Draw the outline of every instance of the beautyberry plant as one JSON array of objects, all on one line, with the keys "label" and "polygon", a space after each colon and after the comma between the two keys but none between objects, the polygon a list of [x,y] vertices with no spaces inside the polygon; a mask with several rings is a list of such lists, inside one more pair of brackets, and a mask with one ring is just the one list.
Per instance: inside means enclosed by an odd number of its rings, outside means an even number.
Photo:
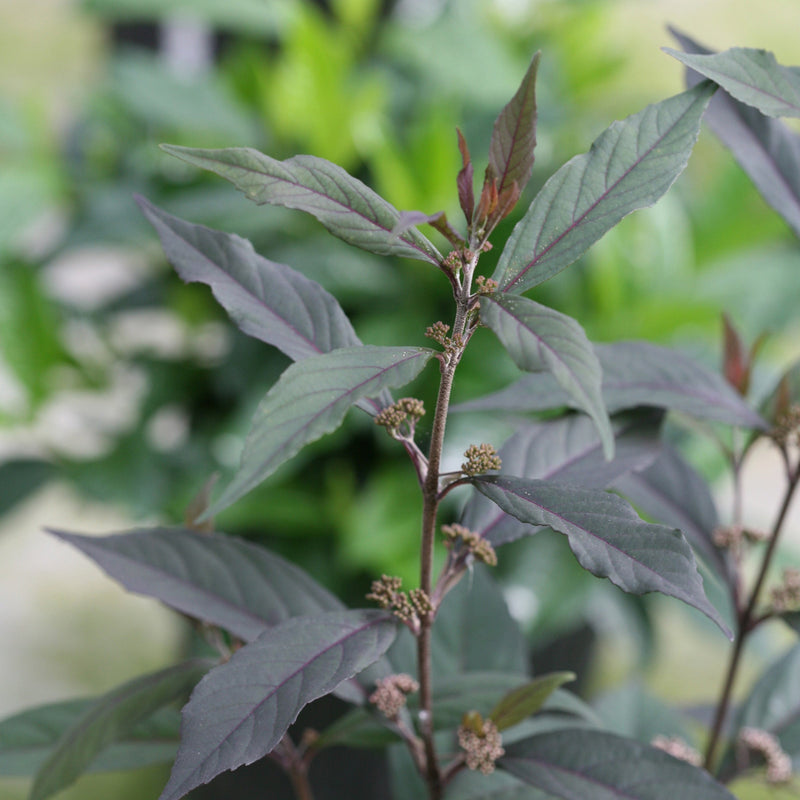
[{"label": "beautyberry plant", "polygon": [[[755,627],[777,616],[799,630],[800,582],[797,569],[788,567],[766,610],[757,603],[800,472],[794,448],[800,427],[800,367],[789,371],[757,412],[745,401],[753,358],[730,323],[726,325],[725,378],[666,348],[638,341],[592,346],[578,322],[526,295],[569,266],[627,214],[658,201],[684,169],[713,94],[722,130],[745,144],[733,152],[748,165],[785,138],[773,171],[788,173],[793,212],[800,214],[800,146],[768,116],[800,115],[800,75],[762,52],[740,49],[709,55],[683,37],[688,54],[672,53],[693,69],[689,89],[610,126],[585,154],[574,157],[544,184],[502,248],[492,276],[479,272],[497,225],[513,210],[531,177],[536,141],[536,54],[514,96],[496,118],[480,193],[474,193],[474,167],[464,135],[456,134],[463,163],[455,184],[464,224],[453,224],[443,213],[401,212],[330,161],[306,155],[279,161],[250,149],[202,150],[164,145],[166,152],[227,179],[256,203],[283,206],[312,214],[336,237],[378,255],[416,259],[439,271],[453,296],[450,320],[433,320],[424,334],[435,346],[363,344],[334,296],[301,273],[258,255],[246,240],[175,218],[142,198],[137,199],[182,280],[206,284],[242,331],[278,348],[294,361],[259,403],[238,470],[217,499],[181,528],[140,529],[99,538],[53,530],[130,590],[151,596],[198,621],[219,657],[196,658],[126,684],[96,700],[31,710],[0,724],[0,756],[12,760],[36,739],[37,769],[31,799],[43,800],[70,783],[85,769],[159,760],[165,753],[124,747],[154,739],[180,739],[172,772],[160,800],[177,800],[223,773],[267,756],[285,770],[299,799],[315,796],[309,769],[317,754],[333,745],[386,747],[392,755],[397,795],[439,798],[706,800],[732,798],[725,784],[754,764],[764,764],[766,781],[789,784],[800,749],[800,647],[796,646],[759,682],[732,722],[726,723],[742,645]],[[737,643],[703,758],[685,741],[662,735],[651,744],[610,732],[587,704],[561,687],[575,677],[567,671],[531,676],[525,643],[491,575],[505,544],[547,529],[563,535],[582,568],[635,596],[657,591],[699,610]],[[339,427],[354,405],[406,451],[420,488],[420,564],[418,585],[406,589],[397,575],[378,576],[366,596],[368,608],[350,610],[304,571],[264,548],[211,530],[213,517],[247,493],[308,444]],[[739,519],[720,527],[707,486],[660,433],[668,410],[748,433],[745,446],[726,449],[737,472],[753,440],[769,434],[785,457],[790,489],[773,530],[758,538]],[[451,388],[472,339],[489,329],[524,375],[506,390],[450,408]],[[477,434],[456,471],[443,470],[446,422],[455,410],[509,412],[518,428],[498,450]],[[330,693],[353,705],[352,711],[320,733],[293,725],[304,706]],[[439,372],[436,397],[394,399],[392,393],[432,367]],[[756,584],[747,589],[741,559],[760,537],[768,540]],[[456,491],[464,496],[458,520],[443,520],[442,501]],[[698,564],[724,596],[719,608],[707,598]],[[445,254],[418,229],[426,223],[448,242]],[[434,575],[434,545],[439,534],[447,550],[444,564]],[[191,693],[178,730],[171,706]],[[662,523],[643,521],[623,494]],[[522,415],[555,409],[561,413],[520,422]],[[786,714],[774,705],[776,692],[790,705]]]}]

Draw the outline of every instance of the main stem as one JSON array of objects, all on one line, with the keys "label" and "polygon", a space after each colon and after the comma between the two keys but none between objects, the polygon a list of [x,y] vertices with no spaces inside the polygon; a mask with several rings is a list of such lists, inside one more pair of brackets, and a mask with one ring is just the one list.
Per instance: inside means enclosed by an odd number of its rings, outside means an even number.
[{"label": "main stem", "polygon": [[716,757],[716,752],[731,702],[734,686],[746,640],[754,628],[753,624],[757,602],[767,576],[777,545],[780,532],[800,478],[800,465],[788,473],[788,484],[779,513],[773,526],[769,542],[756,580],[747,603],[738,615],[738,634],[730,659],[723,688],[718,702],[704,759],[705,768],[711,771]]},{"label": "main stem", "polygon": [[[423,502],[420,580],[420,587],[429,598],[432,593],[433,557],[437,515],[440,498],[440,469],[446,423],[455,371],[464,349],[459,349],[445,355],[442,364],[440,383],[434,415],[426,476],[422,486]],[[426,757],[426,776],[431,800],[440,800],[443,794],[443,780],[434,741],[431,642],[433,615],[421,618],[421,628],[417,639],[418,673],[420,688],[420,726]],[[469,280],[455,292],[457,305],[452,337],[464,335],[468,309]]]}]

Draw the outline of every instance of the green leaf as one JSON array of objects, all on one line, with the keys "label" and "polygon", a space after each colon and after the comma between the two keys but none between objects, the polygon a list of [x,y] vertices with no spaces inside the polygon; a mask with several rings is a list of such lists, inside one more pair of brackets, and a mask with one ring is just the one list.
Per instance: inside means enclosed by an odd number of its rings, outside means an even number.
[{"label": "green leaf", "polygon": [[165,151],[194,165],[214,172],[227,179],[258,204],[268,203],[311,213],[332,233],[350,244],[380,255],[394,255],[423,260],[438,265],[442,257],[433,244],[413,227],[396,237],[392,232],[400,220],[400,212],[369,188],[336,165],[318,157],[299,155],[281,162],[250,148],[207,150],[167,145],[161,145]]},{"label": "green leaf", "polygon": [[567,536],[570,548],[583,568],[599,577],[606,577],[622,590],[634,594],[656,591],[675,597],[698,609],[712,620],[730,637],[730,630],[705,596],[692,551],[680,531],[644,522],[622,497],[605,492],[545,481],[502,476],[480,476],[472,479],[472,483],[503,510],[521,521],[535,525],[546,525]]},{"label": "green leaf", "polygon": [[250,242],[240,237],[186,222],[161,210],[142,197],[137,197],[138,204],[159,235],[166,255],[184,281],[204,283],[211,287],[215,297],[243,332],[276,347],[295,361],[339,348],[361,345],[360,341],[335,298],[318,284],[285,265],[267,260],[256,253]]},{"label": "green leaf", "polygon": [[575,680],[576,676],[573,672],[553,672],[536,678],[525,685],[509,692],[492,710],[489,716],[500,731],[511,727],[531,715],[537,713],[555,690],[565,683]]},{"label": "green leaf", "polygon": [[106,536],[85,536],[53,530],[52,534],[74,546],[96,563],[129,591],[157,598],[168,606],[192,617],[220,627],[247,641],[253,640],[267,628],[296,616],[343,609],[342,603],[297,566],[264,548],[225,534],[199,534],[195,531],[175,528],[142,529]]},{"label": "green leaf", "polygon": [[0,464],[0,516],[5,514],[18,503],[55,476],[56,472],[52,464],[44,461],[29,459],[13,459]]},{"label": "green leaf", "polygon": [[486,175],[488,182],[496,178],[498,196],[511,187],[516,181],[520,192],[524,189],[530,178],[534,160],[534,150],[536,143],[536,122],[537,114],[535,88],[536,76],[541,55],[538,51],[533,57],[520,86],[511,101],[502,109],[495,122],[489,148],[489,161]]},{"label": "green leaf", "polygon": [[[679,411],[691,416],[749,428],[766,429],[766,424],[718,373],[706,368],[676,350],[640,341],[623,341],[611,344],[593,345],[602,368],[603,380],[602,388],[604,402],[609,414],[625,409],[641,406],[657,407]],[[455,406],[454,411],[539,411],[575,404],[571,396],[560,387],[551,375],[524,376],[505,390]]]},{"label": "green leaf", "polygon": [[[526,478],[535,478],[579,485],[588,488],[606,488],[628,472],[643,469],[656,457],[661,447],[660,431],[663,415],[659,411],[642,409],[614,417],[612,424],[616,443],[614,460],[605,460],[597,431],[592,421],[584,415],[571,414],[545,422],[521,425],[503,445],[499,452],[502,463],[501,473]],[[460,522],[468,528],[490,538],[495,547],[534,533],[530,526],[506,514],[480,492],[475,492],[465,505]]]},{"label": "green leaf", "polygon": [[721,800],[734,800],[733,795],[706,772],[641,743],[606,732],[582,728],[542,733],[507,746],[506,753],[498,762],[498,766],[526,782],[565,800]]},{"label": "green leaf", "polygon": [[[65,701],[32,708],[0,721],[0,776],[30,776],[34,775],[62,737],[82,719],[98,703],[98,698]],[[172,762],[178,749],[179,739],[180,716],[177,709],[163,708],[138,724],[95,757],[84,771],[99,772],[130,770],[155,764]]]},{"label": "green leaf", "polygon": [[195,659],[131,681],[102,696],[62,735],[55,748],[38,770],[30,795],[30,800],[44,800],[74,782],[99,753],[118,740],[124,738],[141,722],[158,710],[184,697],[213,663],[204,659]]},{"label": "green leaf", "polygon": [[766,50],[736,47],[719,53],[709,54],[688,54],[669,48],[661,48],[667,53],[702,75],[718,84],[731,96],[771,117],[800,117],[800,67],[785,67],[777,63],[774,55]]},{"label": "green leaf", "polygon": [[290,366],[262,400],[255,414],[249,435],[245,443],[240,469],[221,496],[204,516],[213,516],[256,486],[307,444],[336,429],[341,423],[348,409],[364,397],[374,397],[384,389],[401,386],[409,382],[418,375],[435,351],[426,348],[361,346],[336,350],[326,354],[305,359]]},{"label": "green leaf", "polygon": [[333,691],[342,682],[352,677],[380,658],[390,645],[396,633],[396,619],[386,612],[357,610],[293,618],[265,632],[256,640],[237,651],[228,662],[212,670],[197,686],[183,712],[181,745],[170,779],[159,800],[175,800],[221,773],[255,761],[273,750],[306,704]]},{"label": "green leaf", "polygon": [[614,449],[614,438],[601,392],[602,370],[591,344],[581,326],[572,318],[526,298],[511,295],[495,294],[481,299],[480,320],[493,330],[519,368],[532,372],[549,371],[558,384],[569,396],[574,406],[588,414],[596,424],[602,441],[606,458],[612,459]]},{"label": "green leaf", "polygon": [[501,255],[493,277],[499,284],[500,290],[517,294],[522,293],[550,278],[573,262],[627,214],[652,204],[664,194],[684,168],[697,137],[701,118],[715,88],[710,82],[651,106],[621,122],[616,122],[597,139],[588,153],[573,158],[548,180],[514,230]]}]

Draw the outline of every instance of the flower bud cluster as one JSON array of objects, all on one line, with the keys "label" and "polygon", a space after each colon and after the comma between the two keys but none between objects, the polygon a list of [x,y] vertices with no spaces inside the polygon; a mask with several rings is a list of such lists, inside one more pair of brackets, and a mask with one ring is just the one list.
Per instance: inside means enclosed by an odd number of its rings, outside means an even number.
[{"label": "flower bud cluster", "polygon": [[783,412],[778,415],[773,429],[770,434],[776,443],[783,446],[800,444],[800,404],[794,403]]},{"label": "flower bud cluster", "polygon": [[374,419],[375,424],[385,427],[390,434],[395,435],[402,424],[408,422],[409,434],[413,435],[416,423],[425,413],[423,401],[414,398],[402,398],[378,412]]},{"label": "flower bud cluster", "polygon": [[490,566],[497,566],[496,552],[490,542],[480,535],[459,524],[443,525],[441,529],[446,547],[451,547],[454,542],[460,540],[469,552],[480,561]]},{"label": "flower bud cluster", "polygon": [[479,445],[470,445],[465,452],[464,456],[466,460],[461,467],[461,471],[468,476],[475,476],[480,475],[491,470],[499,470],[501,466],[501,459],[497,456],[495,448],[489,444],[483,443]]},{"label": "flower bud cluster", "polygon": [[376,706],[381,713],[390,720],[396,719],[401,710],[406,704],[406,696],[419,690],[419,684],[411,676],[405,673],[399,673],[377,681],[375,689],[369,698],[369,702]]},{"label": "flower bud cluster", "polygon": [[492,294],[498,289],[498,283],[496,280],[480,275],[476,277],[476,285],[479,294]]},{"label": "flower bud cluster", "polygon": [[425,617],[434,610],[430,599],[422,589],[413,589],[408,593],[401,591],[402,579],[394,576],[382,575],[381,579],[372,582],[370,593],[366,595],[366,599],[375,601],[384,609],[391,609],[395,616],[402,621],[417,626],[420,618]]},{"label": "flower bud cluster", "polygon": [[771,601],[773,609],[778,612],[791,611],[795,611],[800,609],[800,569],[796,568],[788,568],[783,571],[782,582],[771,590]]},{"label": "flower bud cluster", "polygon": [[669,737],[658,735],[651,742],[651,746],[661,750],[678,759],[698,767],[702,766],[702,758],[701,754],[682,739],[678,737]]},{"label": "flower bud cluster", "polygon": [[744,749],[760,753],[766,761],[766,776],[767,782],[775,784],[788,782],[792,776],[792,763],[791,759],[781,746],[776,737],[764,730],[749,727],[745,727],[739,732],[738,743]]},{"label": "flower bud cluster", "polygon": [[464,717],[470,716],[470,720],[462,723],[457,732],[459,744],[466,754],[466,765],[471,770],[478,770],[487,775],[495,771],[495,762],[506,753],[502,745],[502,737],[494,722],[489,719],[484,720],[475,712]]},{"label": "flower bud cluster", "polygon": [[450,326],[441,321],[438,321],[432,325],[427,327],[425,332],[425,336],[432,339],[441,345],[446,353],[450,354],[463,349],[464,345],[463,338],[459,333],[452,337],[447,336]]},{"label": "flower bud cluster", "polygon": [[766,541],[770,538],[770,534],[765,531],[739,525],[717,527],[713,532],[712,538],[715,545],[719,548],[728,549],[736,554],[740,553],[745,544],[752,544]]}]

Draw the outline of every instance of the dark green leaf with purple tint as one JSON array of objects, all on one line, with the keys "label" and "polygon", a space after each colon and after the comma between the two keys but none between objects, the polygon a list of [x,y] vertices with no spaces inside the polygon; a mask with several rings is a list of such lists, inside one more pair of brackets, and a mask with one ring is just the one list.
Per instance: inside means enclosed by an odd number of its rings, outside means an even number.
[{"label": "dark green leaf with purple tint", "polygon": [[534,526],[548,526],[567,537],[570,548],[582,567],[598,577],[605,577],[624,591],[636,594],[657,591],[681,600],[705,614],[729,635],[727,626],[705,596],[692,551],[680,531],[644,522],[623,498],[606,492],[546,481],[504,476],[477,476],[471,482],[506,513]]},{"label": "dark green leaf with purple tint", "polygon": [[514,230],[501,255],[493,277],[502,291],[520,294],[545,281],[571,264],[627,214],[652,204],[664,194],[683,170],[696,140],[702,115],[715,89],[714,83],[707,83],[651,106],[621,122],[616,122],[597,139],[588,153],[573,158],[548,180]]},{"label": "dark green leaf with purple tint", "polygon": [[397,236],[392,233],[401,218],[400,212],[368,187],[338,166],[324,159],[307,155],[295,156],[284,161],[279,161],[250,148],[207,150],[168,145],[161,145],[165,151],[201,168],[209,170],[228,180],[258,204],[268,203],[311,213],[332,233],[350,244],[380,255],[394,255],[422,260],[438,265],[442,259],[434,245],[413,227]]},{"label": "dark green leaf with purple tint", "polygon": [[585,333],[579,324],[570,317],[523,297],[498,293],[481,299],[480,320],[495,333],[519,368],[531,372],[548,371],[570,398],[574,406],[589,415],[597,427],[606,457],[611,459],[614,448],[614,439],[601,392],[602,373],[600,364]]},{"label": "dark green leaf with purple tint", "polygon": [[183,712],[181,746],[168,783],[159,800],[177,800],[194,788],[209,781],[220,773],[254,762],[273,750],[306,704],[333,691],[339,684],[355,675],[379,659],[392,643],[396,633],[396,620],[387,612],[355,610],[294,618],[268,630],[253,642],[238,650],[229,661],[212,670],[197,686]]},{"label": "dark green leaf with purple tint", "polygon": [[800,117],[800,67],[785,67],[779,64],[772,53],[762,49],[735,47],[722,52],[710,54],[697,54],[685,53],[669,48],[662,49],[687,66],[716,83],[737,100],[758,109],[764,114],[774,117]]},{"label": "dark green leaf with purple tint", "polygon": [[507,693],[494,707],[488,715],[500,731],[507,729],[539,711],[553,692],[565,683],[574,681],[576,677],[575,673],[563,671],[550,673],[536,677],[522,686],[514,689]]}]

